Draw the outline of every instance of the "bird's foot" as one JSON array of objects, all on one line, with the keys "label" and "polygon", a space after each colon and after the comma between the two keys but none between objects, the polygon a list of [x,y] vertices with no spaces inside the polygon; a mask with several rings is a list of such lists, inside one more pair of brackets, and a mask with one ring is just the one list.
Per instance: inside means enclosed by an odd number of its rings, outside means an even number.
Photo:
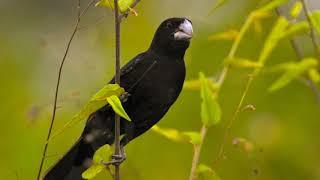
[{"label": "bird's foot", "polygon": [[119,165],[125,161],[126,159],[126,154],[123,147],[122,149],[121,147],[121,151],[119,155],[112,155],[112,157],[111,161],[108,162],[104,162],[102,163],[106,166],[115,165]]}]

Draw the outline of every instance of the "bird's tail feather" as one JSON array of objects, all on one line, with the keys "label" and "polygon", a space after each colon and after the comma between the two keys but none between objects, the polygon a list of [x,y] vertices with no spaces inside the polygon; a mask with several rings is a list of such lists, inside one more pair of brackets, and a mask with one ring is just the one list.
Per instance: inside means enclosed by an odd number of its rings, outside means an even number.
[{"label": "bird's tail feather", "polygon": [[82,180],[81,176],[82,172],[84,172],[86,168],[82,167],[79,161],[85,159],[85,157],[79,157],[79,153],[81,156],[85,156],[90,157],[91,153],[91,152],[88,151],[84,152],[78,152],[83,150],[85,145],[81,139],[79,139],[67,153],[50,169],[47,172],[43,179],[46,180],[75,180]]}]

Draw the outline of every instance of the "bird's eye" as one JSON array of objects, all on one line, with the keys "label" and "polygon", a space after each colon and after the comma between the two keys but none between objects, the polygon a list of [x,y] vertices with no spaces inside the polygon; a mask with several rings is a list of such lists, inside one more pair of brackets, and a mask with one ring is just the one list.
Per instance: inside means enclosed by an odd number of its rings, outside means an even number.
[{"label": "bird's eye", "polygon": [[166,25],[167,28],[172,28],[173,27],[172,23],[168,22]]}]

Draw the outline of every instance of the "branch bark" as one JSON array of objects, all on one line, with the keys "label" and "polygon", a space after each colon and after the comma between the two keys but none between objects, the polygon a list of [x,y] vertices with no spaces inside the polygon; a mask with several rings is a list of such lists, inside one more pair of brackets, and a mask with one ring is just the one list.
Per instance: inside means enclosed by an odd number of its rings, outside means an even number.
[{"label": "branch bark", "polygon": [[315,52],[316,56],[317,57],[319,62],[320,62],[320,51],[318,41],[317,43],[316,31],[313,25],[309,12],[310,12],[308,6],[307,1],[305,0],[301,0],[302,4],[303,4],[303,8],[304,14],[305,15],[308,22],[310,26],[311,31],[310,33],[310,37],[311,37]]},{"label": "branch bark", "polygon": [[[115,83],[119,84],[120,86],[120,36],[121,20],[119,15],[119,11],[118,0],[114,0],[114,9],[115,29],[115,44],[116,42],[115,51],[115,55],[116,53],[115,60]],[[115,150],[114,155],[116,156],[120,156],[121,151],[120,148],[120,117],[116,112],[115,115]],[[120,164],[115,164],[115,180],[120,180]]]},{"label": "branch bark", "polygon": [[203,125],[201,129],[201,133],[200,131],[201,137],[201,141],[199,145],[195,145],[194,148],[194,153],[193,157],[191,170],[190,173],[189,180],[195,180],[197,176],[196,171],[199,163],[200,155],[204,139],[205,139],[207,132],[207,127]]}]

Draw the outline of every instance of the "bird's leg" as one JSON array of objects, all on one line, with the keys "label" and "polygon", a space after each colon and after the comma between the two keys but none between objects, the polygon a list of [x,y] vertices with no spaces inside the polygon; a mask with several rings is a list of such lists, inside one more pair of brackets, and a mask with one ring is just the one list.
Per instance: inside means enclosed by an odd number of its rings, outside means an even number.
[{"label": "bird's leg", "polygon": [[120,146],[120,154],[118,155],[112,155],[112,160],[108,162],[102,162],[105,166],[114,165],[119,165],[125,161],[126,159],[126,154],[123,146]]}]

